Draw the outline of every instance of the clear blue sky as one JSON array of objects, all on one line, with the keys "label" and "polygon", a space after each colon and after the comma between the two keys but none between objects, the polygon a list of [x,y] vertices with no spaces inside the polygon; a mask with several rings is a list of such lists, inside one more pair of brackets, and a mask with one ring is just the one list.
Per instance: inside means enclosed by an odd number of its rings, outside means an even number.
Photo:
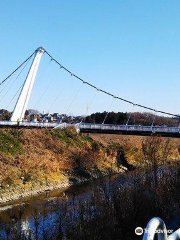
[{"label": "clear blue sky", "polygon": [[[180,113],[180,0],[116,0],[112,1],[106,0],[93,0],[89,1],[81,0],[68,0],[64,1],[58,0],[49,1],[45,0],[12,0],[10,1],[1,1],[0,6],[0,70],[0,79],[4,78],[38,47],[42,46],[67,67],[86,80],[113,93],[138,103],[144,104],[154,108],[176,113]],[[68,110],[68,106],[79,87],[78,83],[58,69],[52,62],[47,71],[34,88],[29,107],[33,107],[41,94],[49,83],[49,79],[54,79],[49,89],[36,107],[42,111],[47,111],[57,94],[61,86],[67,83],[58,100],[53,107],[52,111],[64,112],[67,110],[75,114],[83,114],[94,93],[83,87],[75,101]],[[96,102],[91,105],[90,112],[108,110],[111,99],[99,93],[95,98]],[[111,109],[115,111],[129,111],[132,107],[116,100]],[[40,68],[45,69],[48,64],[48,58],[44,57]],[[0,108],[5,106],[11,98],[6,99],[0,102]],[[11,87],[11,96],[15,93],[15,87]]]}]

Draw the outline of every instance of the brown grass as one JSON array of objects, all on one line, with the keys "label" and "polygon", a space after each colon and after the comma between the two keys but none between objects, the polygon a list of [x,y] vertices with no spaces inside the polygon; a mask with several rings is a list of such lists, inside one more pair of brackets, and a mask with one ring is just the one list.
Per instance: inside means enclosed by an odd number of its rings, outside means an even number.
[{"label": "brown grass", "polygon": [[[37,129],[1,129],[0,132],[1,139],[0,158],[0,190],[15,185],[33,187],[36,182],[43,184],[55,183],[63,179],[68,176],[77,175],[80,177],[87,176],[94,176],[99,172],[118,171],[116,157],[119,148],[123,150],[129,163],[136,165],[141,165],[145,163],[146,157],[141,146],[149,137],[128,136],[116,135],[87,134],[78,135],[73,128],[63,130]],[[179,159],[180,139],[170,139],[168,145],[169,151],[166,157],[168,159]],[[166,147],[167,138],[161,138],[161,143],[159,146],[158,151]]]},{"label": "brown grass", "polygon": [[180,139],[178,138],[157,137],[153,137],[149,136],[150,137],[142,136],[130,136],[122,135],[102,134],[90,134],[90,137],[96,141],[101,143],[107,147],[111,144],[111,145],[118,144],[122,147],[125,152],[128,162],[135,165],[140,165],[144,164],[145,158],[143,151],[142,146],[145,141],[150,143],[151,139],[155,139],[151,142],[159,141],[160,140],[158,152],[158,154],[163,156],[164,155],[159,152],[163,151],[168,148],[168,152],[169,152],[168,156],[164,156],[169,160],[175,160],[179,159],[180,155]]},{"label": "brown grass", "polygon": [[84,172],[92,175],[94,171],[98,169],[101,171],[108,171],[110,167],[116,171],[116,165],[112,166],[111,167],[112,159],[116,154],[114,151],[114,156],[110,157],[106,155],[106,148],[89,137],[84,135],[78,135],[74,129],[59,130],[35,129],[2,129],[0,132],[2,135],[1,144],[4,144],[6,138],[10,139],[8,143],[11,147],[11,141],[16,140],[18,145],[18,151],[8,152],[10,151],[0,151],[0,180],[1,188],[4,188],[10,185],[17,184],[32,185],[36,182],[41,182],[43,183],[61,181],[65,174],[81,174]]}]

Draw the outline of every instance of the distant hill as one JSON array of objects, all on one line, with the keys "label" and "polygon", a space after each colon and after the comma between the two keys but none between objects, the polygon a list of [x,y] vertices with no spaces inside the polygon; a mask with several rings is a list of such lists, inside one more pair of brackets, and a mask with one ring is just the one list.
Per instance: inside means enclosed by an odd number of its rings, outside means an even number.
[{"label": "distant hill", "polygon": [[108,115],[107,114],[105,111],[101,113],[99,112],[94,113],[86,117],[85,122],[88,123],[101,123],[104,121],[106,114],[108,116],[107,117],[105,123],[108,124],[126,124],[129,118],[129,120],[128,125],[152,125],[153,121],[155,126],[164,126],[162,125],[171,126],[178,126],[179,124],[179,120],[174,118],[161,116],[158,116],[154,114],[145,112],[144,113],[138,112],[129,113],[117,112],[118,113],[113,112],[109,112]]}]

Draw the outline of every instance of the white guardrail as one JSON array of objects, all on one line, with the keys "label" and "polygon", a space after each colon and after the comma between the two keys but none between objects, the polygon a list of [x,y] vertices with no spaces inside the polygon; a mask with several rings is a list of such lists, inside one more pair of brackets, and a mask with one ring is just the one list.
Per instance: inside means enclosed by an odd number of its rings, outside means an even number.
[{"label": "white guardrail", "polygon": [[17,126],[28,127],[47,128],[51,128],[60,129],[65,128],[69,126],[73,126],[78,130],[76,131],[87,130],[101,130],[108,131],[106,130],[115,131],[132,131],[147,132],[166,133],[180,133],[180,127],[176,127],[156,126],[151,126],[131,125],[126,125],[106,124],[101,124],[81,123],[71,124],[67,123],[63,123],[43,122],[30,122],[24,121],[17,123],[19,122],[4,121],[0,121],[0,126]]},{"label": "white guardrail", "polygon": [[35,127],[39,128],[37,127],[44,128],[42,127],[54,128],[58,126],[59,125],[58,123],[44,122],[35,122],[31,121],[33,122],[24,121],[17,123],[19,122],[5,121],[0,121],[0,126],[18,126],[22,127],[20,126],[25,127]]},{"label": "white guardrail", "polygon": [[84,124],[82,123],[78,125],[78,126],[81,131],[81,129],[88,130],[86,129],[95,130],[102,130],[127,131],[133,131],[150,132],[158,132],[163,133],[161,132],[168,133],[180,133],[180,127],[175,127],[157,126],[148,126],[130,125],[124,125],[106,124],[90,124],[86,123]]},{"label": "white guardrail", "polygon": [[179,229],[173,233],[169,235],[167,234],[168,232],[166,226],[164,222],[161,218],[159,218],[155,217],[157,218],[152,218],[149,222],[145,230],[144,237],[143,235],[143,240],[154,240],[155,238],[155,234],[157,234],[157,239],[160,240],[180,240],[180,229]]}]

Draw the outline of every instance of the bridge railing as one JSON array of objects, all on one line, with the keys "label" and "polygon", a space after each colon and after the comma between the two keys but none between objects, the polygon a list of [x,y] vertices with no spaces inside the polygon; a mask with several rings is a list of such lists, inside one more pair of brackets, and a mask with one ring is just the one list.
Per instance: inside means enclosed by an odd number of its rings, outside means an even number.
[{"label": "bridge railing", "polygon": [[57,123],[52,123],[48,122],[50,123],[46,122],[22,122],[18,125],[20,126],[29,127],[51,127],[52,128],[57,126]]},{"label": "bridge railing", "polygon": [[0,126],[15,126],[30,127],[48,127],[53,128],[57,126],[58,124],[59,123],[45,122],[35,122],[31,121],[33,122],[25,121],[19,122],[15,121],[17,122],[11,121],[0,121]]},{"label": "bridge railing", "polygon": [[126,125],[106,124],[102,124],[82,123],[78,123],[74,124],[66,123],[60,123],[54,122],[56,123],[50,122],[34,122],[24,121],[20,122],[4,121],[0,121],[0,126],[14,126],[31,127],[44,128],[42,127],[60,129],[65,128],[69,126],[74,126],[78,130],[93,130],[112,131],[130,131],[128,132],[134,131],[145,132],[174,133],[180,133],[180,127],[175,127],[155,126],[150,126],[130,125]]},{"label": "bridge railing", "polygon": [[168,236],[168,232],[166,226],[164,222],[161,218],[159,218],[155,217],[157,218],[152,218],[149,222],[145,230],[144,237],[143,235],[143,240],[154,240],[155,238],[156,233],[157,235],[158,240],[180,240],[180,229],[179,229],[173,233],[169,235]]},{"label": "bridge railing", "polygon": [[157,132],[174,133],[180,133],[180,128],[178,127],[174,127],[156,126],[148,126],[130,125],[124,125],[106,124],[101,124],[81,123],[80,125],[79,123],[79,128],[82,129],[100,130],[107,130],[124,131],[132,131],[149,132]]}]

